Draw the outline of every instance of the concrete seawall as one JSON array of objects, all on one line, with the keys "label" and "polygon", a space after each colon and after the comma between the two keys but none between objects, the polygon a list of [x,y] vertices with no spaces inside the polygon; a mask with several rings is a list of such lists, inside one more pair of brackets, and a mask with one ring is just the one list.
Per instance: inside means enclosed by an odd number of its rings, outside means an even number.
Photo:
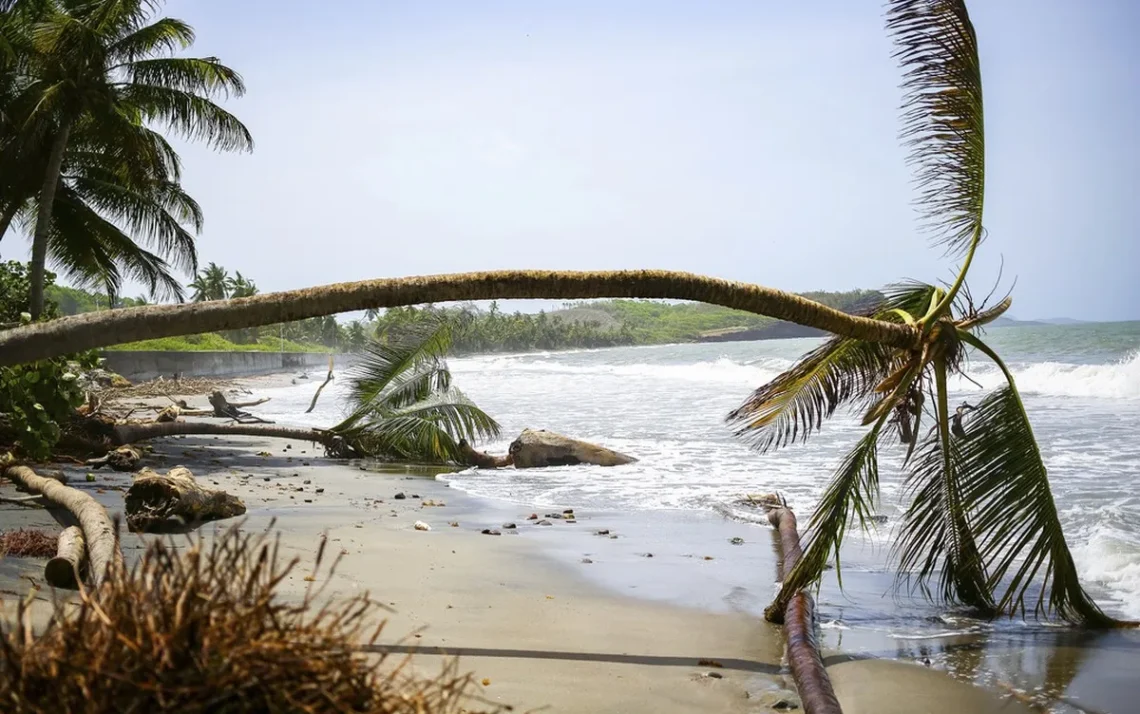
[{"label": "concrete seawall", "polygon": [[270,352],[243,351],[231,352],[121,351],[108,351],[101,354],[105,361],[104,367],[133,381],[152,379],[161,375],[168,378],[178,373],[188,376],[245,376],[291,370],[322,369],[326,367],[330,355],[326,353]]}]

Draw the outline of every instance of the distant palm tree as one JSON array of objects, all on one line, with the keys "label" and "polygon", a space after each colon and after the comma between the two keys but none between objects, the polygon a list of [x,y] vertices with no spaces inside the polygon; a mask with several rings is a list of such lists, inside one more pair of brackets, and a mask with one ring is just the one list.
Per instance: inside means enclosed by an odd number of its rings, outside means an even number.
[{"label": "distant palm tree", "polygon": [[[241,94],[245,88],[238,74],[215,59],[176,58],[169,56],[176,49],[188,47],[194,40],[193,29],[181,21],[165,18],[150,23],[154,3],[138,0],[92,0],[88,2],[51,2],[25,3],[40,10],[28,25],[32,41],[21,48],[31,51],[17,65],[24,78],[10,95],[9,113],[17,117],[23,129],[16,138],[25,156],[43,151],[42,179],[38,195],[31,259],[31,312],[37,317],[43,305],[43,273],[48,252],[57,196],[78,187],[63,172],[72,139],[99,137],[135,138],[134,144],[154,146],[161,143],[146,126],[150,123],[162,124],[189,139],[206,139],[216,148],[226,150],[251,148],[250,134],[236,118],[209,100],[212,95]],[[137,227],[151,225],[152,215],[125,196],[106,193],[115,183],[106,181],[100,188],[105,207]]]},{"label": "distant palm tree", "polygon": [[227,297],[234,298],[250,297],[258,293],[258,288],[254,282],[246,278],[237,270],[233,277],[229,277],[225,279],[225,283],[227,292]]},{"label": "distant palm tree", "polygon": [[223,300],[227,298],[231,281],[227,271],[216,263],[210,262],[206,268],[198,273],[189,286],[194,291],[191,299],[195,302],[201,302],[215,300]]}]

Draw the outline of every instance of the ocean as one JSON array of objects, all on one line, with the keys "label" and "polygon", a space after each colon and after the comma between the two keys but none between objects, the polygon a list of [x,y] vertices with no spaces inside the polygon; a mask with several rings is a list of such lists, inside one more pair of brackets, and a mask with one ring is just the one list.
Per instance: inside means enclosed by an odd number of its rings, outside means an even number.
[{"label": "ocean", "polygon": [[[500,454],[523,428],[544,428],[601,444],[638,457],[638,463],[610,469],[579,466],[527,471],[470,471],[448,477],[453,487],[478,497],[540,508],[568,507],[628,514],[632,522],[685,523],[668,538],[683,543],[694,522],[757,520],[756,512],[736,504],[745,493],[780,492],[805,523],[838,463],[863,432],[854,415],[839,414],[807,442],[766,454],[754,453],[726,426],[725,415],[758,388],[820,342],[817,338],[728,343],[671,345],[453,358],[450,362],[455,385],[503,424],[503,439],[481,447]],[[1012,368],[1041,447],[1064,528],[1085,585],[1105,610],[1122,618],[1140,619],[1140,322],[992,328],[984,337]],[[1014,621],[982,622],[895,589],[891,553],[894,526],[904,510],[900,446],[880,453],[884,525],[870,535],[852,531],[842,559],[843,589],[829,576],[818,597],[826,645],[844,649],[854,647],[937,665],[959,676],[1048,697],[1079,711],[1089,696],[1099,705],[1087,711],[1128,711],[1122,697],[1103,695],[1113,687],[1079,685],[1092,654],[1117,653],[1097,666],[1101,685],[1106,667],[1140,666],[1140,642],[1129,636],[1095,640],[1048,623]],[[326,426],[341,418],[344,378],[331,384],[313,414],[301,415],[321,374],[283,391],[257,413],[284,423]],[[981,357],[971,358],[967,378],[953,382],[952,405],[973,400],[1002,382],[1002,375]],[[761,611],[767,594],[747,601],[748,609]],[[740,581],[756,581],[759,573],[739,572]]]}]

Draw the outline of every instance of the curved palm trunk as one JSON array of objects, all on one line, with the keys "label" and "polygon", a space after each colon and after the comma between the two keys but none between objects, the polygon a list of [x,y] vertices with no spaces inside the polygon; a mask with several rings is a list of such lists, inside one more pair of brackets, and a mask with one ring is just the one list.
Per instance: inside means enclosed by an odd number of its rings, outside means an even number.
[{"label": "curved palm trunk", "polygon": [[30,301],[29,310],[33,320],[38,319],[44,307],[44,286],[48,233],[50,227],[55,194],[59,183],[64,155],[71,129],[65,125],[60,130],[53,143],[39,199],[37,219],[33,241],[29,278],[30,286]]},{"label": "curved palm trunk", "polygon": [[217,435],[280,438],[307,441],[330,445],[335,437],[332,433],[320,430],[262,425],[224,424],[205,422],[177,422],[117,425],[114,428],[114,440],[119,446],[157,438],[178,435]]},{"label": "curved palm trunk", "polygon": [[917,345],[918,332],[904,325],[850,315],[799,296],[770,288],[674,271],[519,271],[482,272],[375,280],[338,284],[222,301],[146,307],[91,313],[7,331],[0,335],[0,367],[108,345],[147,339],[268,325],[363,309],[455,301],[530,298],[569,299],[606,298],[660,298],[698,301],[765,315],[857,339],[907,348]]}]

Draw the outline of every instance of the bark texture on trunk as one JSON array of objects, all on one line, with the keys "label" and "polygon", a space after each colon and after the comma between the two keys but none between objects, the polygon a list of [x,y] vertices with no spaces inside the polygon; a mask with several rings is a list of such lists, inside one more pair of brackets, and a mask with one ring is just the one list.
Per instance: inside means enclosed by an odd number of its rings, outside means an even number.
[{"label": "bark texture on trunk", "polygon": [[49,560],[45,567],[44,575],[47,582],[55,588],[76,589],[81,581],[83,571],[86,565],[86,545],[81,528],[74,526],[70,526],[62,531],[59,538],[56,556]]},{"label": "bark texture on trunk", "polygon": [[582,299],[591,298],[665,298],[698,301],[765,315],[849,337],[910,349],[919,343],[917,330],[903,325],[852,316],[802,297],[770,288],[673,271],[496,271],[361,281],[219,301],[151,306],[90,313],[0,332],[0,366],[27,362],[68,353],[131,341],[267,325],[363,309],[455,301],[527,298]]},{"label": "bark texture on trunk", "polygon": [[6,466],[0,473],[30,492],[41,494],[49,501],[66,509],[75,516],[84,534],[90,566],[90,579],[97,588],[105,578],[112,563],[121,563],[121,556],[113,524],[105,509],[94,498],[80,490],[65,485],[57,480],[40,476],[26,466]]},{"label": "bark texture on trunk", "polygon": [[257,424],[221,424],[206,422],[195,422],[178,421],[174,422],[114,425],[113,430],[114,438],[117,443],[123,445],[156,438],[179,435],[215,435],[281,438],[308,441],[330,446],[336,437],[328,432],[312,429],[300,429]]},{"label": "bark texture on trunk", "polygon": [[42,313],[44,302],[44,287],[47,247],[55,195],[60,179],[63,159],[70,132],[70,128],[64,125],[54,139],[42,187],[40,192],[36,226],[35,225],[29,274],[30,290],[30,301],[29,310],[33,319],[37,319]]},{"label": "bark texture on trunk", "polygon": [[160,532],[210,521],[234,517],[246,513],[246,508],[241,499],[220,490],[210,489],[200,486],[186,467],[175,467],[163,475],[146,468],[139,473],[125,495],[125,508],[128,527],[133,532]]},{"label": "bark texture on trunk", "polygon": [[551,466],[585,464],[612,466],[635,462],[636,458],[599,446],[544,430],[525,429],[509,448],[509,453],[516,468],[538,468]]},{"label": "bark texture on trunk", "polygon": [[[843,714],[821,659],[815,637],[814,605],[811,596],[802,591],[793,596],[782,614],[790,668],[806,714]],[[778,532],[781,548],[781,558],[779,566],[779,576],[781,580],[794,568],[802,553],[795,515],[789,508],[779,507],[768,511],[769,520]],[[774,613],[766,611],[764,616],[771,621]]]}]

